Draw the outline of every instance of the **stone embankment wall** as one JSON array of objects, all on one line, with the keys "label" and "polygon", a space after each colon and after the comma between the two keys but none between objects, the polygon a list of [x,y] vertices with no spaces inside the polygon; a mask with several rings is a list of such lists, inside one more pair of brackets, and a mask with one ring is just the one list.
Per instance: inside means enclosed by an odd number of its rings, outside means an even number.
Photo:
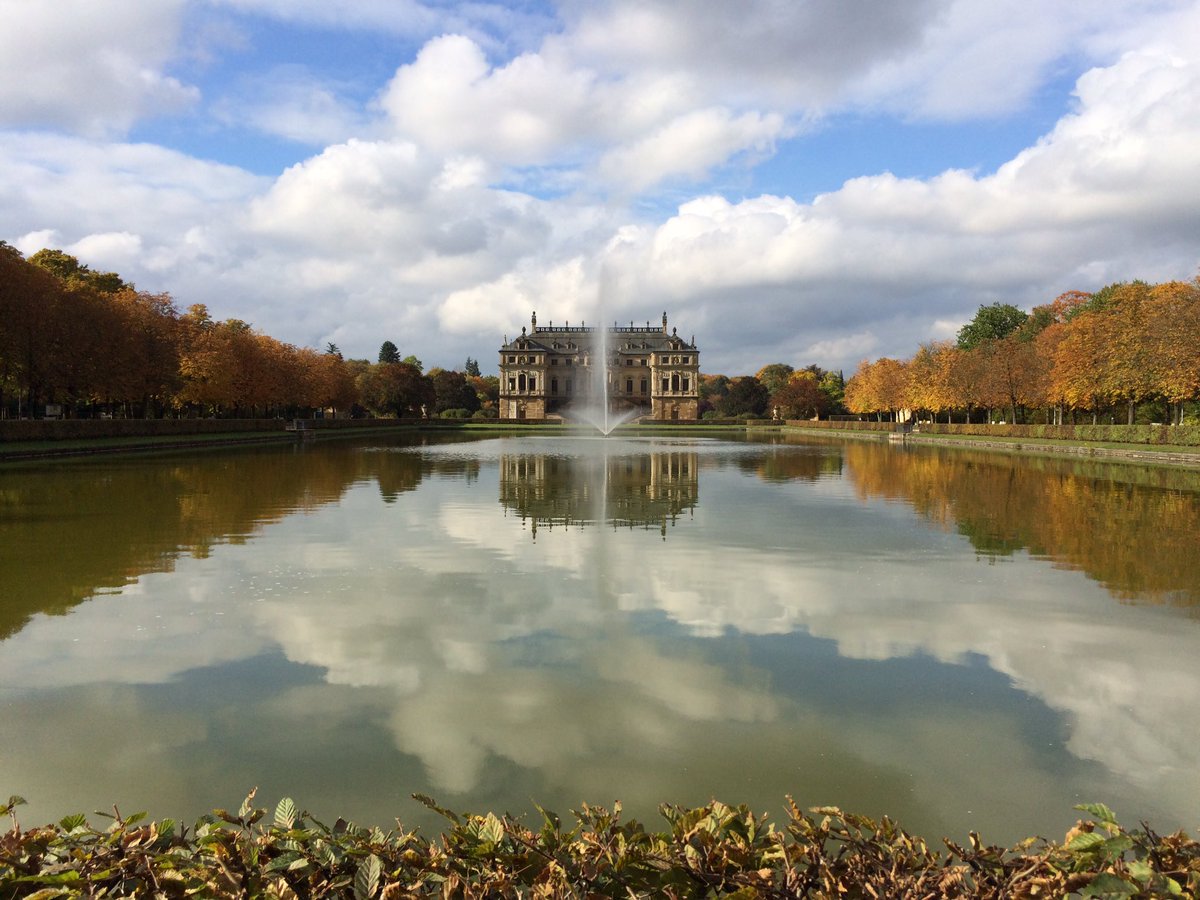
[{"label": "stone embankment wall", "polygon": [[[1159,445],[1200,447],[1200,425],[1193,424],[1177,425],[1019,425],[923,423],[916,427],[916,433],[924,435],[965,435],[989,438],[1079,441],[1141,445]],[[825,430],[890,432],[896,430],[896,423],[865,421],[830,421],[790,420],[787,424],[792,426]]]},{"label": "stone embankment wall", "polygon": [[[185,418],[181,419],[126,419],[0,420],[0,442],[77,440],[99,438],[180,436],[280,432],[286,431],[292,420],[278,419],[228,419]],[[305,427],[315,430],[327,430],[351,428],[390,427],[415,424],[421,420],[376,419],[313,419],[301,420]]]}]

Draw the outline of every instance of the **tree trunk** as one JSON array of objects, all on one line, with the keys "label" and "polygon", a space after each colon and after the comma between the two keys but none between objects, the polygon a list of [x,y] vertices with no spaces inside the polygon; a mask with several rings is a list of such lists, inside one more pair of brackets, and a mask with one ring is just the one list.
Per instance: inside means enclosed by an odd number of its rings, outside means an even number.
[{"label": "tree trunk", "polygon": [[1130,401],[1128,405],[1127,425],[1133,426],[1135,417],[1135,411],[1136,405],[1134,401]]}]

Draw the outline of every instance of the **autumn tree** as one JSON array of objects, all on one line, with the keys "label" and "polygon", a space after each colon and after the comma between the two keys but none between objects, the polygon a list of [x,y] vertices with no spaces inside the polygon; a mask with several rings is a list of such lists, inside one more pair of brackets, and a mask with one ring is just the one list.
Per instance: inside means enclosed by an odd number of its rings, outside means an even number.
[{"label": "autumn tree", "polygon": [[1184,402],[1200,399],[1200,277],[1190,282],[1170,282],[1154,286],[1145,301],[1145,318],[1150,325],[1144,338],[1147,363],[1150,369],[1155,391],[1167,401],[1170,407],[1170,421],[1174,424],[1183,424]]},{"label": "autumn tree", "polygon": [[828,396],[821,388],[817,378],[811,371],[792,372],[788,378],[770,397],[770,407],[777,409],[780,416],[786,419],[804,419],[817,418],[822,413],[828,411]]},{"label": "autumn tree", "polygon": [[896,418],[898,411],[906,407],[908,381],[905,362],[893,359],[881,358],[873,363],[865,360],[860,364],[859,368],[846,385],[846,406],[854,413],[874,413],[881,422],[885,413],[891,418]]},{"label": "autumn tree", "polygon": [[433,404],[435,396],[431,380],[422,374],[416,366],[402,362],[380,363],[372,366],[360,376],[358,385],[362,403],[378,414],[390,414],[399,418],[419,416]]}]

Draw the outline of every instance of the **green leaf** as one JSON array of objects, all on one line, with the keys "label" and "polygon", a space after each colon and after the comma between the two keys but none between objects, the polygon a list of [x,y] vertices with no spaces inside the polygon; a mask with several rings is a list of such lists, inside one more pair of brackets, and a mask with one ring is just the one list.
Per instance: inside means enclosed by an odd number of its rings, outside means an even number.
[{"label": "green leaf", "polygon": [[273,860],[265,867],[265,871],[270,872],[278,871],[288,869],[298,860],[304,860],[302,854],[293,851],[284,853]]},{"label": "green leaf", "polygon": [[160,838],[168,839],[173,837],[175,831],[176,823],[173,819],[166,818],[159,823],[158,830]]},{"label": "green leaf", "polygon": [[493,847],[497,846],[502,840],[504,836],[504,827],[500,820],[494,814],[489,812],[481,824],[479,831],[479,837],[481,841]]},{"label": "green leaf", "polygon": [[295,823],[297,812],[295,805],[291,798],[283,797],[279,802],[275,810],[274,817],[275,826],[289,831]]},{"label": "green leaf", "polygon": [[1087,852],[1095,850],[1104,844],[1106,840],[1102,835],[1093,833],[1080,833],[1071,839],[1067,846],[1067,849],[1078,852]]},{"label": "green leaf", "polygon": [[1112,810],[1103,803],[1086,803],[1075,805],[1075,809],[1089,814],[1102,822],[1115,825],[1117,822],[1116,817]]},{"label": "green leaf", "polygon": [[1153,877],[1154,871],[1152,867],[1146,862],[1142,860],[1134,860],[1129,863],[1127,867],[1130,874],[1137,880],[1144,883],[1149,881]]},{"label": "green leaf", "polygon": [[86,816],[81,813],[64,817],[59,822],[60,827],[65,831],[69,832],[74,830],[87,824]]},{"label": "green leaf", "polygon": [[1100,873],[1079,892],[1082,897],[1094,897],[1098,896],[1121,897],[1131,896],[1139,892],[1138,887],[1115,875],[1107,873]]},{"label": "green leaf", "polygon": [[371,855],[364,860],[358,867],[354,880],[354,892],[355,900],[368,900],[376,894],[381,873],[381,863],[377,856]]}]

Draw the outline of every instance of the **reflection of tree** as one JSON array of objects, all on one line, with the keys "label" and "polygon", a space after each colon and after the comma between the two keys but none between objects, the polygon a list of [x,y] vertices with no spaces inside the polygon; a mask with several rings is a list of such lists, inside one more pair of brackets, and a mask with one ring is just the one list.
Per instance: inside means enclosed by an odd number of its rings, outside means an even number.
[{"label": "reflection of tree", "polygon": [[845,446],[846,466],[860,496],[904,500],[923,517],[964,535],[979,552],[996,558],[1022,550],[1066,568],[1081,570],[1107,587],[1118,599],[1200,606],[1200,571],[1193,562],[1196,537],[1200,532],[1200,473],[1162,468],[1151,469],[1100,463],[1012,456],[946,449],[897,450],[882,444],[858,443]]},{"label": "reflection of tree", "polygon": [[657,525],[664,535],[668,523],[673,524],[681,512],[694,508],[698,501],[698,457],[692,450],[565,456],[534,454],[509,454],[501,457],[500,500],[504,507],[530,520],[535,537],[538,526],[609,524],[628,527]]},{"label": "reflection of tree", "polygon": [[827,449],[790,447],[782,452],[767,452],[763,455],[747,457],[740,463],[743,470],[753,473],[765,481],[776,482],[800,480],[805,481],[815,481],[824,477],[838,477],[842,474],[843,458],[841,454]]},{"label": "reflection of tree", "polygon": [[217,543],[240,543],[263,526],[292,514],[337,501],[352,484],[374,479],[386,499],[415,488],[427,473],[443,470],[458,477],[470,477],[474,462],[399,452],[362,452],[349,445],[330,444],[315,452],[269,448],[207,453],[197,457],[106,461],[35,470],[19,469],[0,471],[0,537],[0,639],[16,632],[36,613],[61,614],[100,591],[118,589],[146,573],[172,570],[176,556],[185,553],[204,558]]}]

